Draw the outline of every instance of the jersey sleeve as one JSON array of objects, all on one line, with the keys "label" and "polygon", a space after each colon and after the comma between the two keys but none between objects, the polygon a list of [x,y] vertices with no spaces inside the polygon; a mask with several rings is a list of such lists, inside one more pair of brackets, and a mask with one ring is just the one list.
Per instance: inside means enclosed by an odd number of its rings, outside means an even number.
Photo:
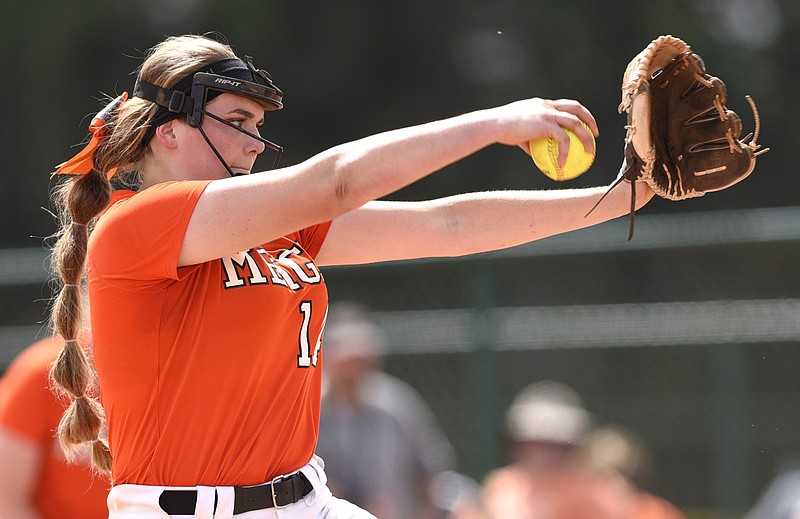
[{"label": "jersey sleeve", "polygon": [[299,231],[299,238],[300,244],[311,257],[315,258],[319,252],[329,231],[332,221],[328,221]]},{"label": "jersey sleeve", "polygon": [[111,206],[100,219],[90,239],[89,258],[92,266],[100,275],[108,280],[120,279],[140,281],[172,279],[179,279],[178,260],[185,232],[195,206],[210,181],[177,181],[158,184],[143,191],[124,198],[113,200]]},{"label": "jersey sleeve", "polygon": [[13,430],[34,441],[43,444],[52,442],[56,427],[65,407],[50,389],[48,375],[50,364],[55,355],[45,356],[41,347],[37,345],[25,351],[17,357],[0,380],[0,426]]}]

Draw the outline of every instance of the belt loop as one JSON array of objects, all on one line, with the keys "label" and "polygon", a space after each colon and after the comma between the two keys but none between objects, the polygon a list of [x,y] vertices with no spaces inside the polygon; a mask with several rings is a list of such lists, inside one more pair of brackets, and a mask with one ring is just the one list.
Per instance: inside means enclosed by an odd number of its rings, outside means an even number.
[{"label": "belt loop", "polygon": [[216,487],[216,494],[217,498],[216,507],[213,519],[233,519],[235,497],[234,488],[230,486],[224,486],[220,487]]},{"label": "belt loop", "polygon": [[195,519],[214,519],[214,513],[216,498],[216,491],[215,487],[201,486],[197,486],[197,499],[195,509]]},{"label": "belt loop", "polygon": [[313,470],[311,471],[306,471],[312,473],[316,478],[309,477],[310,481],[315,488],[318,486],[324,486],[327,482],[327,476],[324,470],[324,461],[322,458],[315,454],[307,466]]}]

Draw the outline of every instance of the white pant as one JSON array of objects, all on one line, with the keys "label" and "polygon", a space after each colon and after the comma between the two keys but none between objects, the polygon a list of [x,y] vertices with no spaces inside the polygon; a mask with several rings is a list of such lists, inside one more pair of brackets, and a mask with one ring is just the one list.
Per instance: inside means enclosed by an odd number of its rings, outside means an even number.
[{"label": "white pant", "polygon": [[[123,484],[112,487],[107,500],[109,511],[109,519],[165,519],[169,518],[182,519],[192,517],[196,519],[233,519],[234,495],[233,487],[171,487],[144,485]],[[327,478],[324,472],[324,463],[315,455],[312,460],[300,469],[312,484],[313,490],[305,497],[296,503],[280,509],[272,508],[257,510],[236,515],[234,519],[376,519],[373,515],[347,501],[334,497],[326,484]],[[194,516],[175,515],[171,517],[159,507],[159,497],[165,489],[176,490],[197,490],[197,502]],[[217,500],[216,514],[214,510],[215,496]]]}]

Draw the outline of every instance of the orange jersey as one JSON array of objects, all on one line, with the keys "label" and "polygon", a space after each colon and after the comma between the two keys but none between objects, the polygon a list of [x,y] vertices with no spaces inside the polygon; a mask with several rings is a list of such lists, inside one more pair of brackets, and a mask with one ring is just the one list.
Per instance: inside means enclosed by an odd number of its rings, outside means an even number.
[{"label": "orange jersey", "polygon": [[32,345],[17,357],[0,380],[0,426],[15,432],[38,445],[44,453],[38,481],[33,497],[34,504],[43,519],[80,518],[89,519],[107,518],[108,512],[106,503],[109,487],[108,481],[93,475],[87,458],[73,464],[67,462],[55,437],[55,431],[68,402],[59,400],[50,389],[48,372],[62,345],[62,341],[55,337],[49,337]]},{"label": "orange jersey", "polygon": [[253,485],[296,470],[312,458],[318,433],[321,384],[321,337],[327,310],[327,291],[322,276],[313,261],[327,234],[329,223],[307,228],[233,256],[179,268],[177,263],[184,234],[194,207],[209,181],[183,181],[158,184],[139,193],[117,191],[90,238],[88,264],[94,353],[109,429],[114,484],[126,483],[175,486]]}]

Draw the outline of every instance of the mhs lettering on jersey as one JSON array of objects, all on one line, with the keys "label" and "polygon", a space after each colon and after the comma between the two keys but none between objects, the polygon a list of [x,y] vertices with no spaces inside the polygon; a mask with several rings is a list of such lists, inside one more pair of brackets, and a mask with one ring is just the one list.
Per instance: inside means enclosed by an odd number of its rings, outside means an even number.
[{"label": "mhs lettering on jersey", "polygon": [[304,251],[296,244],[289,249],[284,249],[276,256],[261,248],[241,252],[233,256],[221,259],[226,278],[224,285],[226,289],[239,287],[271,284],[285,287],[294,291],[300,290],[303,284],[315,285],[321,283],[322,277],[316,265],[304,255]]}]

